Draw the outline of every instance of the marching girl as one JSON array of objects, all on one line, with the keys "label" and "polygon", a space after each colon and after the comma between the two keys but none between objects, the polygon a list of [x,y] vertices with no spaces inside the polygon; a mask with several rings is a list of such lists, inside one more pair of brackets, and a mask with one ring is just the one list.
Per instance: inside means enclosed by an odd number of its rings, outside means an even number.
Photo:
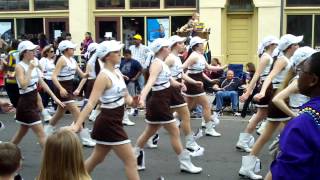
[{"label": "marching girl", "polygon": [[122,123],[125,108],[125,104],[133,105],[133,99],[128,94],[121,72],[114,66],[120,62],[120,51],[124,45],[114,41],[108,41],[110,42],[100,44],[97,50],[97,56],[104,64],[104,68],[102,69],[97,77],[89,99],[87,104],[81,113],[75,124],[70,128],[76,132],[80,130],[83,122],[87,119],[88,116],[99,100],[101,103],[101,112],[95,121],[92,133],[92,137],[97,143],[92,153],[85,163],[85,166],[88,172],[92,172],[95,167],[102,162],[107,154],[113,149],[117,155],[124,163],[127,177],[131,180],[136,180],[140,179],[138,174],[136,162],[131,144],[127,134],[124,129]]},{"label": "marching girl", "polygon": [[145,157],[143,149],[144,146],[150,137],[156,133],[162,126],[168,131],[173,149],[178,156],[181,171],[184,171],[190,173],[200,173],[202,170],[202,168],[194,166],[191,161],[189,153],[187,150],[183,150],[183,147],[180,140],[179,130],[174,119],[170,110],[171,103],[173,94],[173,88],[170,86],[178,86],[183,87],[183,84],[176,81],[171,78],[171,73],[169,68],[164,62],[165,58],[169,55],[169,41],[162,38],[159,38],[152,42],[149,48],[154,54],[155,59],[153,61],[150,68],[150,75],[146,84],[141,93],[139,103],[142,107],[144,105],[146,98],[149,92],[152,91],[146,103],[146,120],[147,125],[143,133],[139,137],[137,141],[135,149],[135,153],[137,157],[138,165],[138,169],[141,170],[145,169]]},{"label": "marching girl", "polygon": [[[306,46],[300,48],[296,50],[294,54],[291,58],[291,67],[283,84],[283,86],[287,88],[284,89],[275,96],[272,101],[276,106],[289,116],[293,118],[297,116],[297,110],[305,103],[310,100],[308,96],[307,98],[306,96],[299,93],[298,84],[298,77],[299,79],[298,72],[299,68],[303,63],[306,60],[312,55],[317,52],[313,48]],[[289,98],[289,106],[287,105],[288,104],[284,101]]]},{"label": "marching girl", "polygon": [[16,73],[16,77],[19,88],[20,97],[17,105],[16,118],[16,122],[20,124],[20,128],[14,136],[11,141],[11,142],[15,144],[19,144],[22,139],[26,134],[30,128],[32,129],[38,138],[40,145],[43,146],[45,141],[46,136],[43,129],[40,118],[39,113],[38,105],[38,101],[37,82],[42,86],[44,90],[48,92],[51,97],[62,107],[64,107],[64,105],[53,93],[48,86],[43,80],[40,76],[40,71],[38,68],[38,63],[35,62],[34,57],[35,51],[38,47],[38,46],[29,41],[23,41],[19,44],[18,48],[20,60],[15,69]]},{"label": "marching girl", "polygon": [[[80,109],[76,106],[73,93],[73,81],[76,72],[83,78],[87,76],[87,74],[83,73],[78,65],[76,61],[73,57],[76,46],[71,41],[65,40],[61,41],[58,47],[59,51],[63,54],[56,57],[56,67],[53,72],[52,76],[52,80],[55,86],[55,93],[62,102],[67,105],[64,107],[58,106],[57,110],[47,126],[45,126],[45,131],[47,135],[52,134],[55,124],[61,119],[67,109],[72,114],[75,120],[77,120],[80,113]],[[80,137],[83,145],[88,146],[94,146],[95,144],[90,137],[88,128],[83,128],[80,132]]]},{"label": "marching girl", "polygon": [[[280,55],[274,64],[274,66],[270,73],[265,80],[259,93],[255,95],[255,99],[259,100],[266,96],[267,89],[271,83],[273,88],[271,92],[273,98],[281,89],[281,85],[284,81],[290,67],[290,59],[294,53],[299,47],[298,43],[302,41],[303,36],[295,36],[290,34],[286,34],[280,38],[278,49],[284,54]],[[266,142],[270,139],[273,133],[278,127],[281,122],[285,123],[292,118],[290,117],[274,105],[271,101],[268,106],[268,114],[267,119],[268,121],[265,129],[254,145],[249,155],[242,157],[242,165],[239,171],[239,175],[248,177],[252,179],[262,179],[262,176],[255,174],[254,170],[257,164],[260,164],[257,156]]]},{"label": "marching girl", "polygon": [[[218,137],[222,135],[216,131],[215,128],[219,121],[216,114],[212,115],[210,106],[204,90],[203,86],[196,84],[188,82],[185,82],[188,91],[182,93],[186,98],[187,103],[189,109],[193,109],[197,105],[201,105],[203,109],[203,115],[205,123],[206,128],[205,133],[207,136],[211,136]],[[217,71],[225,68],[223,67],[218,67],[212,66],[207,63],[205,58],[203,54],[204,52],[204,44],[206,40],[196,36],[190,40],[190,49],[193,50],[182,66],[183,69],[188,69],[187,74],[190,78],[196,81],[203,81],[204,77],[203,76],[203,72],[205,69]]]},{"label": "marching girl", "polygon": [[[270,72],[271,71],[271,67],[273,63],[273,59],[272,54],[278,44],[278,39],[273,36],[266,36],[262,41],[258,49],[259,59],[259,64],[257,69],[244,94],[240,98],[241,101],[246,101],[251,94],[255,88],[256,85],[259,90],[260,89],[264,81]],[[252,135],[258,123],[267,117],[268,107],[269,101],[271,100],[270,93],[269,93],[256,104],[257,109],[257,113],[252,116],[248,124],[243,133],[240,133],[238,141],[236,145],[236,148],[247,152],[251,152],[251,147],[254,142],[254,138]],[[270,87],[268,92],[271,90]]]},{"label": "marching girl", "polygon": [[97,75],[94,69],[95,62],[97,58],[96,57],[95,53],[98,46],[98,44],[96,43],[91,43],[88,47],[87,54],[88,52],[88,57],[87,55],[88,60],[86,66],[86,72],[84,73],[88,74],[88,77],[86,78],[82,78],[77,88],[73,93],[74,95],[79,96],[81,90],[84,86],[85,84],[84,94],[85,100],[84,98],[84,103],[81,109],[85,106],[89,98]]},{"label": "marching girl", "polygon": [[[203,155],[204,148],[198,145],[195,140],[191,127],[190,117],[190,113],[187,105],[181,93],[181,89],[178,87],[172,87],[173,94],[172,99],[170,106],[172,112],[177,112],[178,117],[182,120],[182,125],[181,123],[182,130],[185,136],[186,144],[186,149],[190,151],[192,156],[198,156]],[[184,74],[182,67],[182,63],[180,58],[178,55],[183,51],[185,47],[184,43],[187,39],[176,35],[175,36],[171,36],[169,40],[170,42],[169,48],[171,48],[171,52],[166,59],[165,62],[170,68],[172,78],[181,83],[182,83],[182,79],[191,83],[201,86],[203,85],[201,81],[196,81],[192,79],[188,76]]]}]

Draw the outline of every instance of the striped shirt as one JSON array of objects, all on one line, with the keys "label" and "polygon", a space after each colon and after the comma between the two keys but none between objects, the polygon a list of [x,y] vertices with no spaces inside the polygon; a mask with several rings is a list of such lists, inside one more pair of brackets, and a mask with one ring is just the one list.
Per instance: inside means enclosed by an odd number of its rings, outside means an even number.
[{"label": "striped shirt", "polygon": [[136,59],[141,64],[144,69],[146,68],[146,64],[145,62],[147,58],[149,50],[148,47],[142,44],[138,45],[140,46],[131,45],[129,48],[130,52],[131,50],[132,55],[132,59]]}]

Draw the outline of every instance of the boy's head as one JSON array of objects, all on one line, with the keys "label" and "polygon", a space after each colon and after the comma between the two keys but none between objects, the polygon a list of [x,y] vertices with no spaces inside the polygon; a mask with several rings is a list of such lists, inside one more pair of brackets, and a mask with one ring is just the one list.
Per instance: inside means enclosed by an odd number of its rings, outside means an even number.
[{"label": "boy's head", "polygon": [[132,55],[130,50],[128,49],[124,50],[124,54],[123,52],[124,57],[126,60],[130,60]]},{"label": "boy's head", "polygon": [[12,175],[19,169],[22,157],[21,154],[20,149],[15,145],[11,143],[5,142],[4,143],[0,143],[0,177],[6,176],[10,176]]}]

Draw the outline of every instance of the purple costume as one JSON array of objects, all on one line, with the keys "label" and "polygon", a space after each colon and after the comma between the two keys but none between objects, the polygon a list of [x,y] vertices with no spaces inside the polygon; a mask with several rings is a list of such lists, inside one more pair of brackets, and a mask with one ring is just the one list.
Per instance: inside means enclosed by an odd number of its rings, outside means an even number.
[{"label": "purple costume", "polygon": [[291,120],[284,129],[282,133],[281,133],[279,146],[281,151],[277,158],[271,165],[272,179],[275,180],[320,180],[320,115],[319,117],[320,109],[320,97],[312,98],[312,99],[301,107],[300,114],[299,116]]}]

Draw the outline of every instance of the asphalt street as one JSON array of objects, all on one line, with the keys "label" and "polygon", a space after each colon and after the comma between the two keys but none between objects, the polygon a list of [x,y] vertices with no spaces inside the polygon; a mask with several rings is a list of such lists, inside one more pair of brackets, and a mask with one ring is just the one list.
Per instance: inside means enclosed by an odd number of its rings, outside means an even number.
[{"label": "asphalt street", "polygon": [[[243,130],[247,123],[249,116],[243,120],[241,117],[225,116],[221,116],[221,122],[216,131],[223,133],[221,137],[203,137],[197,142],[206,149],[204,156],[191,158],[195,165],[203,167],[203,173],[194,175],[180,173],[177,158],[170,145],[168,134],[163,130],[159,131],[160,137],[158,149],[146,149],[146,170],[140,173],[141,179],[146,180],[155,180],[162,176],[166,180],[204,180],[208,179],[221,180],[228,180],[239,179],[238,173],[241,163],[241,156],[247,153],[236,151],[235,146],[239,133]],[[22,170],[20,172],[25,180],[32,180],[36,177],[40,167],[41,157],[41,149],[32,130],[27,135],[19,145],[20,146],[24,157]],[[107,157],[102,164],[98,166],[91,175],[93,179],[100,180],[122,180],[126,179],[122,162],[112,152]],[[0,120],[5,124],[6,128],[0,132],[0,141],[9,141],[18,128],[18,124],[13,120],[13,114],[0,114]],[[138,136],[143,130],[145,126],[144,117],[144,113],[140,112],[139,116],[135,117],[130,117],[137,125],[125,128],[134,145]],[[261,174],[265,175],[271,162],[271,157],[267,151],[267,145],[259,156],[262,163],[262,169]],[[64,126],[70,124],[72,120],[71,115],[65,115],[63,119],[59,122],[59,126]],[[200,126],[200,119],[192,119],[192,128],[195,130]],[[84,147],[85,159],[90,155],[92,149]],[[86,124],[92,128],[92,121]]]}]

